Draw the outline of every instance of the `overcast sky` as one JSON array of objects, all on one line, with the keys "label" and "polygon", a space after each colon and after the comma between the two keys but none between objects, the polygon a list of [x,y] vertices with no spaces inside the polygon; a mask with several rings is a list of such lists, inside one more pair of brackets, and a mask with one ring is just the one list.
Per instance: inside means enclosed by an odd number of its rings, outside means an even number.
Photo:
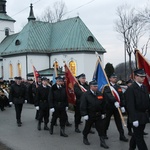
[{"label": "overcast sky", "polygon": [[[94,35],[103,47],[106,49],[107,53],[104,54],[104,64],[108,63],[106,62],[112,63],[114,67],[118,64],[122,62],[124,62],[124,46],[122,41],[119,35],[115,30],[115,25],[114,23],[117,18],[116,11],[117,7],[123,4],[128,4],[134,7],[138,10],[142,10],[141,9],[149,4],[149,0],[62,0],[64,1],[67,8],[68,13],[66,15],[67,19],[68,18],[79,16],[86,25]],[[37,16],[41,16],[41,15],[48,6],[53,7],[54,2],[59,1],[61,0],[24,0],[26,1],[18,0],[7,0],[6,6],[7,5],[6,11],[7,9],[7,14],[16,20],[15,25],[15,32],[17,32],[21,30],[23,26],[27,23],[27,19],[29,15],[29,9],[30,3],[33,3],[34,15]],[[149,51],[146,57],[150,59],[150,54]]]}]

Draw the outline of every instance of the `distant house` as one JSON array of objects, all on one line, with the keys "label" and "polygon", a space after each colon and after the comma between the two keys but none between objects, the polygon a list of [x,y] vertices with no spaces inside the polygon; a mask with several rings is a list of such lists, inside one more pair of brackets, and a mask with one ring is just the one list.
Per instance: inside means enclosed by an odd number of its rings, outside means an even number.
[{"label": "distant house", "polygon": [[[50,77],[52,74],[54,65],[55,63],[60,72],[64,70],[64,61],[69,66],[72,72],[75,76],[85,72],[88,81],[92,79],[93,71],[94,73],[95,64],[97,59],[95,55],[96,50],[101,56],[103,61],[103,55],[106,51],[97,40],[87,27],[79,17],[76,17],[53,23],[44,22],[40,21],[36,21],[36,18],[34,16],[32,4],[31,3],[29,16],[28,18],[28,22],[20,32],[14,34],[13,29],[13,25],[15,21],[6,15],[5,5],[6,1],[4,0],[0,2],[0,22],[3,26],[0,26],[0,30],[3,34],[0,33],[1,40],[0,47],[0,57],[1,55],[0,63],[1,67],[0,70],[0,74],[3,79],[11,79],[15,76],[21,76],[26,79],[31,75],[33,71],[31,66],[34,65],[38,71],[45,70],[50,71]],[[6,34],[6,29],[7,29],[12,33]],[[11,23],[12,27],[7,27]]]}]

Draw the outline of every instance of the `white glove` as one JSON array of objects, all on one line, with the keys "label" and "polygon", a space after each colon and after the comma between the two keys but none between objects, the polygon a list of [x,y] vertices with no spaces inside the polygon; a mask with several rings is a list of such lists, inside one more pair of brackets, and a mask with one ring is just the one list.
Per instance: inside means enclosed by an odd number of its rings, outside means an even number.
[{"label": "white glove", "polygon": [[52,113],[56,110],[53,108],[51,108],[50,111]]},{"label": "white glove", "polygon": [[84,121],[85,120],[88,120],[89,118],[89,116],[87,115],[85,116],[83,116]]},{"label": "white glove", "polygon": [[68,109],[68,107],[66,107],[66,112]]},{"label": "white glove", "polygon": [[8,103],[11,105],[14,103],[10,102]]},{"label": "white glove", "polygon": [[126,108],[122,107],[121,108],[122,113],[125,113],[125,109]]},{"label": "white glove", "polygon": [[120,107],[118,102],[115,102],[114,104],[116,108],[119,108]]},{"label": "white glove", "polygon": [[39,106],[34,107],[37,109],[35,110],[39,110]]},{"label": "white glove", "polygon": [[106,118],[106,114],[102,114],[101,117],[102,119]]},{"label": "white glove", "polygon": [[139,121],[134,121],[133,124],[134,127],[138,127],[139,125]]},{"label": "white glove", "polygon": [[27,100],[25,100],[25,103],[27,103]]}]

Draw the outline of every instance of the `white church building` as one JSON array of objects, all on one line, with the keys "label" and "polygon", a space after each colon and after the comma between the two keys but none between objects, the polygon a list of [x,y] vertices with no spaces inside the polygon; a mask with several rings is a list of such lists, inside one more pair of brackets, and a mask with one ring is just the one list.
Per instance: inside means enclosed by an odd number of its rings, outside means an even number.
[{"label": "white church building", "polygon": [[29,78],[32,74],[33,70],[32,65],[34,65],[37,70],[42,75],[48,76],[52,76],[55,63],[57,67],[60,74],[64,69],[64,60],[69,67],[74,75],[75,76],[85,72],[87,78],[87,82],[91,80],[93,75],[97,58],[95,54],[95,51],[99,53],[103,63],[103,55],[106,51],[101,45],[83,22],[79,17],[76,17],[60,21],[55,23],[51,23],[39,21],[36,21],[36,18],[34,16],[33,7],[31,3],[28,21],[28,22],[19,33],[15,33],[14,26],[15,20],[8,16],[6,10],[6,0],[0,0],[0,77],[6,80],[11,80],[16,76],[20,76],[25,79]]}]

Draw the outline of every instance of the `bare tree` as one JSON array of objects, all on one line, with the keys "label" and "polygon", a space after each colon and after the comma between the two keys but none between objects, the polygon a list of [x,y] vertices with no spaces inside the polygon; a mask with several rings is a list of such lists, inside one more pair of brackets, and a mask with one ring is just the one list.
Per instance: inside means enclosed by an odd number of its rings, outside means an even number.
[{"label": "bare tree", "polygon": [[65,3],[62,1],[58,1],[54,3],[53,8],[52,10],[51,7],[47,7],[44,12],[40,17],[36,17],[37,19],[37,20],[46,22],[50,22],[51,23],[61,21],[65,15],[67,11],[67,9]]},{"label": "bare tree", "polygon": [[135,48],[138,48],[139,41],[142,36],[143,36],[145,32],[144,31],[144,27],[145,23],[141,21],[137,12],[134,8],[130,8],[130,7],[126,5],[122,5],[117,8],[117,11],[118,19],[115,24],[116,30],[122,37],[124,41],[125,60],[125,80],[126,78],[126,51],[129,57],[129,61],[130,73],[132,73],[132,67],[131,60],[132,52],[133,54]]}]

